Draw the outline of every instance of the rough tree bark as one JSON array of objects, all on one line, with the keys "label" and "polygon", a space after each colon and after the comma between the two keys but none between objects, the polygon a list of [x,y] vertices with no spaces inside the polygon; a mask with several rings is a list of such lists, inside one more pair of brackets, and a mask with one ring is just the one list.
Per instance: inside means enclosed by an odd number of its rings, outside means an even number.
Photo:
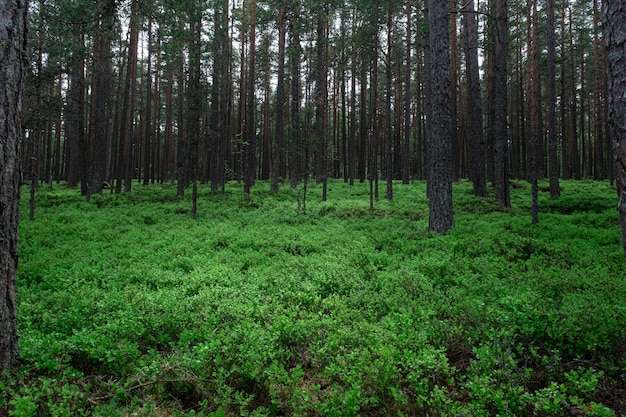
[{"label": "rough tree bark", "polygon": [[430,230],[439,234],[444,234],[454,227],[452,200],[452,155],[450,97],[450,57],[448,29],[448,0],[429,0],[429,19],[431,57],[430,76],[431,85],[430,89],[431,99],[429,115],[430,135],[430,156],[428,161],[430,174],[428,178],[429,184],[429,226]]},{"label": "rough tree bark", "polygon": [[17,248],[18,240],[19,206],[21,175],[20,157],[22,137],[21,119],[23,83],[26,66],[26,44],[27,0],[5,0],[0,3],[0,81],[0,253],[0,372],[9,370],[17,359],[19,351],[16,323],[16,300],[15,289],[18,254]]},{"label": "rough tree bark", "polygon": [[626,261],[626,98],[626,4],[621,0],[605,0],[603,7],[603,23],[607,73],[608,95],[607,99],[608,109],[608,121],[610,134],[613,139],[614,157],[618,198],[618,208],[624,254]]}]

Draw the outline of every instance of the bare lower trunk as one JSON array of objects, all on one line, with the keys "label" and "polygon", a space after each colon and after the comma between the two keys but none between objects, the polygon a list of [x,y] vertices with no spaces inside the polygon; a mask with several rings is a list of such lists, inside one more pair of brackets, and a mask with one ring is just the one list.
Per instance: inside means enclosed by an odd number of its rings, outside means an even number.
[{"label": "bare lower trunk", "polygon": [[18,254],[17,248],[18,240],[19,208],[21,173],[20,159],[22,135],[21,120],[23,83],[26,64],[26,19],[27,7],[26,0],[10,0],[0,2],[0,42],[3,46],[0,51],[0,128],[0,209],[0,372],[9,370],[17,359],[19,351],[16,323],[16,298],[15,289]]},{"label": "bare lower trunk", "polygon": [[430,152],[428,161],[430,173],[428,178],[429,186],[429,226],[430,230],[439,234],[444,234],[454,227],[452,199],[452,155],[451,130],[450,98],[449,94],[450,76],[450,58],[448,28],[448,4],[446,0],[429,0],[430,41],[431,55],[431,99],[429,116],[430,134]]},{"label": "bare lower trunk", "polygon": [[607,63],[608,103],[608,117],[610,134],[613,139],[614,159],[615,163],[619,218],[621,226],[622,243],[626,261],[626,102],[624,98],[626,94],[626,86],[623,81],[626,77],[626,58],[624,50],[626,43],[624,35],[626,31],[626,4],[620,0],[606,0],[603,9],[604,20],[603,24]]}]

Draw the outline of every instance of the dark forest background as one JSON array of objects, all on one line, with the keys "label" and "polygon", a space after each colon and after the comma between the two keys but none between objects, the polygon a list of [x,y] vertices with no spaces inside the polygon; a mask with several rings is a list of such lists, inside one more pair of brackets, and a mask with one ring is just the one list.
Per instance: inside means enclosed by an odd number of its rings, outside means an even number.
[{"label": "dark forest background", "polygon": [[[428,142],[432,68],[438,58],[430,44],[427,1],[401,1],[188,0],[124,1],[44,0],[31,2],[29,37],[32,64],[27,78],[24,157],[25,176],[50,183],[66,180],[71,187],[80,184],[85,195],[101,192],[103,185],[118,192],[131,190],[133,178],[143,183],[177,181],[179,195],[193,182],[210,183],[213,191],[223,190],[225,180],[243,180],[247,194],[256,179],[270,179],[272,192],[285,182],[293,186],[310,177],[322,182],[332,176],[349,182],[371,180],[388,180],[425,179],[428,175]],[[605,58],[601,40],[600,1],[544,0],[522,1],[449,1],[447,29],[449,36],[449,105],[451,117],[451,158],[446,159],[453,179],[471,178],[477,195],[485,195],[485,184],[501,174],[514,179],[551,178],[553,196],[558,196],[558,179],[610,178],[611,148],[606,126]]]}]

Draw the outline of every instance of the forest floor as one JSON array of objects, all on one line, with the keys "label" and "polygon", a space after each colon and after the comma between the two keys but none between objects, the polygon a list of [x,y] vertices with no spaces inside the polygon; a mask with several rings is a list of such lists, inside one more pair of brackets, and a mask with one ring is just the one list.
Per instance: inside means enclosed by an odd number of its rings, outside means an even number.
[{"label": "forest floor", "polygon": [[321,202],[321,185],[309,184],[305,215],[302,186],[270,195],[268,183],[258,182],[250,198],[244,198],[240,184],[228,183],[224,194],[211,195],[207,186],[200,186],[197,218],[192,218],[190,197],[177,198],[175,185],[134,186],[132,193],[95,195],[87,204],[77,191],[57,186],[37,190],[35,220],[28,220],[28,193],[24,192],[17,287],[21,358],[18,370],[0,378],[0,413],[15,416],[352,416],[618,416],[626,414],[626,288],[614,189],[606,182],[562,181],[562,197],[556,201],[541,192],[539,225],[530,225],[530,187],[512,188],[512,210],[502,210],[490,198],[475,198],[468,182],[454,184],[455,228],[444,237],[429,232],[425,183],[394,184],[394,201],[379,198],[370,212],[367,183],[350,186],[336,179],[328,184],[328,202]]}]

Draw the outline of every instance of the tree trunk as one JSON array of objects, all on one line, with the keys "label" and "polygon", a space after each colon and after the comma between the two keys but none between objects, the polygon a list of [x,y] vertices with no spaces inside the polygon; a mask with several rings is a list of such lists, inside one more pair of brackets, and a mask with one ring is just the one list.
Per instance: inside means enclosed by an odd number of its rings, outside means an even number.
[{"label": "tree trunk", "polygon": [[0,203],[2,210],[0,229],[0,372],[9,371],[18,358],[19,350],[16,322],[17,315],[16,292],[16,273],[18,262],[18,235],[21,174],[20,158],[23,133],[21,125],[23,83],[27,65],[27,0],[6,0],[0,3],[0,42],[3,46],[0,50],[0,121]]},{"label": "tree trunk", "polygon": [[301,49],[299,29],[299,14],[297,10],[293,10],[290,26],[290,79],[291,87],[290,100],[290,118],[291,120],[289,134],[290,141],[289,154],[290,176],[290,184],[292,188],[295,188],[304,175],[303,170],[304,161],[303,163],[304,148],[302,143],[300,114],[301,106],[301,94],[300,67]]},{"label": "tree trunk", "polygon": [[[70,78],[70,83],[68,95],[69,105],[67,141],[68,139],[67,166],[67,181],[69,187],[76,187],[80,180],[83,191],[86,184],[84,159],[86,150],[85,148],[84,115],[85,106],[84,93],[84,58],[81,51],[74,56]],[[84,41],[82,33],[76,36],[80,46],[82,46]]]},{"label": "tree trunk", "polygon": [[93,125],[94,129],[93,144],[93,151],[89,189],[87,197],[88,202],[91,194],[101,193],[103,183],[106,179],[107,160],[109,135],[110,100],[112,55],[111,40],[114,28],[115,0],[103,0],[100,2],[102,9],[99,30],[96,36],[97,57],[94,62],[95,80],[95,88],[94,92],[95,100],[95,115]]},{"label": "tree trunk", "polygon": [[211,107],[209,119],[209,131],[211,155],[210,168],[211,192],[215,193],[225,182],[226,137],[228,104],[227,105],[228,87],[227,77],[228,65],[227,59],[228,43],[228,1],[223,1],[217,6],[214,18],[215,30],[215,37],[213,41],[213,78],[211,94]]},{"label": "tree trunk", "polygon": [[255,89],[255,66],[256,32],[256,0],[251,0],[250,31],[250,45],[248,61],[248,68],[246,93],[247,95],[246,104],[245,129],[244,160],[244,194],[249,197],[251,187],[254,185],[256,161],[256,136],[255,113],[256,102],[254,93]]},{"label": "tree trunk", "polygon": [[278,17],[278,26],[279,30],[277,86],[276,93],[276,118],[274,142],[272,160],[270,192],[274,193],[278,192],[279,187],[280,169],[282,153],[282,149],[284,140],[284,113],[285,91],[284,87],[285,71],[286,10],[286,7],[280,7]]},{"label": "tree trunk", "polygon": [[357,61],[356,50],[356,46],[353,42],[352,49],[351,64],[350,101],[349,120],[348,143],[348,175],[349,185],[353,186],[356,174],[356,156],[357,152],[356,131],[356,65]]},{"label": "tree trunk", "polygon": [[605,0],[603,7],[603,26],[606,55],[608,94],[607,100],[608,110],[608,124],[613,142],[618,200],[618,210],[621,229],[622,244],[624,251],[624,256],[626,261],[626,102],[624,98],[626,94],[626,52],[626,36],[626,3],[620,0]]},{"label": "tree trunk", "polygon": [[147,64],[146,85],[145,100],[146,98],[145,109],[145,113],[146,117],[144,139],[143,178],[143,186],[148,185],[150,180],[152,179],[150,174],[151,158],[152,126],[152,18],[149,18],[148,27],[148,51]]},{"label": "tree trunk", "polygon": [[484,198],[487,194],[485,171],[485,145],[483,131],[482,105],[478,57],[478,23],[473,0],[463,0],[464,4],[463,13],[463,26],[465,43],[466,75],[467,79],[466,129],[468,133],[470,156],[469,171],[475,195]]},{"label": "tree trunk", "polygon": [[133,1],[130,19],[130,30],[128,46],[128,57],[126,69],[126,77],[124,83],[124,95],[122,101],[122,119],[120,124],[119,141],[118,145],[119,149],[116,192],[121,192],[122,178],[124,179],[124,191],[129,192],[132,188],[132,182],[133,166],[132,162],[134,135],[133,129],[134,127],[133,117],[135,102],[137,78],[137,50],[139,46],[139,26],[138,5],[137,1]]},{"label": "tree trunk", "polygon": [[450,58],[448,28],[448,0],[429,0],[429,22],[431,55],[430,78],[431,84],[430,127],[430,156],[429,161],[431,174],[427,180],[431,183],[429,195],[429,229],[439,234],[444,234],[454,227],[452,200],[452,155],[450,101],[449,91],[450,83]]},{"label": "tree trunk", "polygon": [[[462,159],[464,144],[464,139],[459,130],[459,96],[458,92],[460,68],[459,60],[457,14],[453,13],[450,19],[450,52],[451,50],[450,60],[451,64],[450,69],[450,109],[451,119],[452,153],[453,157],[452,162],[452,176],[453,180],[458,180],[463,174],[463,169]],[[456,0],[450,0],[450,7],[456,11]],[[463,3],[469,0],[464,0]]]},{"label": "tree trunk", "polygon": [[385,109],[386,125],[385,129],[386,159],[386,200],[393,200],[393,175],[394,171],[393,158],[392,118],[391,109],[391,100],[392,70],[391,66],[392,40],[392,13],[390,5],[387,12],[387,48],[385,60],[386,60],[386,79],[385,90],[386,94]]},{"label": "tree trunk", "polygon": [[316,47],[317,53],[317,77],[315,91],[315,96],[316,103],[315,107],[316,117],[316,132],[318,148],[316,157],[317,161],[317,166],[316,181],[322,184],[322,201],[326,201],[327,197],[328,158],[327,154],[328,146],[328,89],[327,85],[328,81],[328,27],[327,18],[325,17],[326,11],[322,9],[318,17],[317,28],[317,43]]},{"label": "tree trunk", "polygon": [[547,23],[546,30],[547,52],[547,106],[548,126],[549,168],[550,194],[552,198],[560,197],[559,172],[557,146],[556,117],[556,69],[555,58],[556,54],[555,41],[555,33],[554,0],[547,0]]},{"label": "tree trunk", "polygon": [[569,7],[569,31],[570,73],[570,85],[569,85],[571,93],[570,102],[569,139],[569,154],[571,158],[571,171],[574,179],[581,179],[580,161],[577,126],[577,89],[576,70],[577,66],[573,41],[574,31],[572,14],[573,14],[571,6]]},{"label": "tree trunk", "polygon": [[194,11],[189,17],[191,30],[189,44],[189,84],[187,92],[187,112],[188,122],[187,127],[189,149],[185,168],[187,177],[192,185],[192,216],[196,217],[197,197],[198,163],[199,145],[200,127],[202,110],[201,69],[201,48],[202,16],[199,11]]},{"label": "tree trunk", "polygon": [[597,181],[606,177],[606,167],[604,153],[604,130],[605,122],[604,117],[603,82],[604,80],[602,67],[604,60],[600,50],[599,31],[600,32],[598,14],[598,0],[593,0],[594,50],[594,123],[595,121],[594,129],[595,149],[594,162],[594,177]]},{"label": "tree trunk", "polygon": [[534,0],[528,3],[529,31],[529,40],[528,79],[527,77],[528,89],[527,95],[529,110],[530,126],[528,148],[528,178],[532,185],[531,194],[532,199],[531,210],[532,223],[537,225],[538,221],[538,185],[537,185],[539,173],[538,159],[540,138],[541,134],[540,127],[540,86],[539,63],[539,25],[537,15],[537,0]]},{"label": "tree trunk", "polygon": [[404,102],[404,133],[402,159],[402,183],[406,185],[410,183],[410,148],[411,126],[411,35],[411,24],[412,4],[411,0],[408,0],[406,6],[407,27],[406,28],[406,46],[404,76],[404,94],[403,98]]},{"label": "tree trunk", "polygon": [[189,141],[186,133],[187,127],[184,116],[185,102],[184,93],[185,95],[185,87],[184,62],[179,62],[177,68],[177,83],[178,91],[177,102],[178,106],[177,117],[177,156],[176,160],[177,180],[177,195],[183,198],[185,190],[189,184],[189,180],[186,168],[186,164],[189,158]]},{"label": "tree trunk", "polygon": [[499,203],[504,207],[511,207],[509,188],[508,157],[508,104],[507,61],[508,21],[507,0],[496,0],[496,33],[494,82],[494,99],[495,117],[493,122],[494,128],[494,177],[495,199]]}]

